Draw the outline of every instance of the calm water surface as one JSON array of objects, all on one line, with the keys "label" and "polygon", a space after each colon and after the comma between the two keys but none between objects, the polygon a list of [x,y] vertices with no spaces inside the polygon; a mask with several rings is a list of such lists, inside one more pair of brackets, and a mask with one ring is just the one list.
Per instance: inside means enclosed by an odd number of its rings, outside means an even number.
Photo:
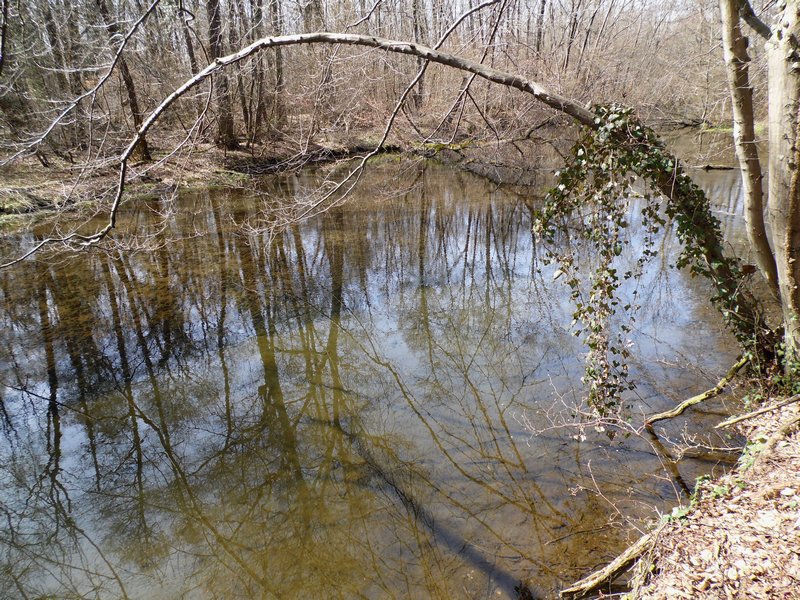
[{"label": "calm water surface", "polygon": [[[0,275],[0,597],[114,598],[541,598],[615,555],[635,533],[622,514],[646,520],[675,503],[683,485],[714,464],[686,460],[670,471],[646,440],[554,426],[573,419],[569,406],[580,400],[583,346],[571,333],[568,289],[539,260],[530,229],[531,198],[519,198],[476,178],[432,164],[388,163],[372,168],[350,203],[270,237],[241,224],[268,211],[272,201],[243,192],[213,191],[129,206],[120,231],[144,233],[126,248],[38,257]],[[706,284],[665,266],[676,256],[669,238],[634,290],[641,304],[633,334],[637,391],[629,397],[634,421],[706,387],[733,361],[736,349],[708,304]],[[309,172],[263,183],[273,196],[300,197],[318,176]],[[699,430],[719,416],[699,413],[669,426],[672,437]],[[35,235],[11,232],[4,241],[6,252],[49,233],[44,225]],[[736,210],[721,199],[731,238],[738,236]]]}]

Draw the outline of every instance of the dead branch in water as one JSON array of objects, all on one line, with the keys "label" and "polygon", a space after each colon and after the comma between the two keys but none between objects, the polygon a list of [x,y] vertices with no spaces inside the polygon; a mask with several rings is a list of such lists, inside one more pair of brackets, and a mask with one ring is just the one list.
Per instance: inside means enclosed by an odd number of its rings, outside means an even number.
[{"label": "dead branch in water", "polygon": [[721,429],[757,416],[768,413],[793,403],[800,401],[800,393],[789,398],[777,403],[771,405],[736,417],[730,418],[722,422],[715,426],[715,429]]},{"label": "dead branch in water", "polygon": [[729,370],[723,378],[712,388],[702,393],[692,397],[686,400],[674,408],[670,410],[655,414],[646,419],[645,424],[646,428],[651,428],[653,423],[658,421],[676,417],[682,414],[685,410],[706,400],[719,395],[730,383],[736,375],[750,360],[746,357],[741,357]]},{"label": "dead branch in water", "polygon": [[587,597],[604,585],[609,583],[633,565],[638,558],[650,550],[655,542],[661,529],[661,528],[644,535],[636,542],[605,567],[593,573],[560,592],[560,598],[578,599]]}]

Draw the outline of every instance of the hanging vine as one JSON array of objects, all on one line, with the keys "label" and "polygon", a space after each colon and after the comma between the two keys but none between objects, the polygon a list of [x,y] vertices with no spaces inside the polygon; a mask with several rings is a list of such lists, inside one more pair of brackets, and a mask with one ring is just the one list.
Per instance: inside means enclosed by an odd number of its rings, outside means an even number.
[{"label": "hanging vine", "polygon": [[[623,313],[633,319],[633,303],[623,304],[618,294],[622,280],[637,276],[646,261],[656,255],[655,236],[669,219],[674,221],[678,238],[683,248],[675,266],[707,278],[714,284],[715,292],[711,300],[719,309],[746,352],[761,358],[774,347],[776,336],[765,324],[755,299],[741,284],[742,278],[737,259],[724,255],[720,226],[704,193],[683,170],[676,158],[667,152],[655,133],[636,119],[629,108],[613,104],[595,107],[595,128],[584,128],[572,149],[569,163],[557,175],[557,184],[547,195],[533,227],[549,248],[547,259],[558,263],[557,277],[565,275],[575,307],[576,335],[582,336],[589,350],[586,361],[584,381],[588,388],[588,402],[600,414],[606,414],[619,406],[622,393],[634,387],[628,376],[627,360],[630,356],[629,325],[625,323],[615,329],[612,323],[614,314]],[[638,180],[645,184],[642,213],[644,239],[635,268],[620,274],[616,260],[629,242],[621,233],[629,227],[627,203]],[[576,249],[560,242],[565,235],[574,236],[585,245],[594,266],[586,281],[576,263]]]}]

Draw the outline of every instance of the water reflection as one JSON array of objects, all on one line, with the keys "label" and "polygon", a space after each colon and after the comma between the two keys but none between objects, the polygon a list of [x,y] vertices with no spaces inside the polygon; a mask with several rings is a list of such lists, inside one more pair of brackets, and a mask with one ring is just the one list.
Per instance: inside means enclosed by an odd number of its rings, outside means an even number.
[{"label": "water reflection", "polygon": [[[0,596],[299,598],[320,597],[530,597],[543,594],[612,556],[627,539],[627,528],[608,526],[623,512],[674,500],[675,486],[647,442],[593,436],[577,444],[572,431],[547,427],[554,407],[578,394],[582,349],[568,330],[571,312],[566,292],[547,271],[537,276],[528,205],[472,177],[431,165],[400,167],[391,164],[373,169],[354,201],[272,237],[247,233],[240,225],[266,208],[245,194],[213,192],[185,196],[167,219],[158,200],[130,210],[124,219],[149,239],[147,250],[98,252],[38,259],[0,273],[2,340],[0,344],[0,404],[4,434],[0,443]],[[711,372],[725,367],[731,356],[708,357],[708,338],[726,343],[701,283],[655,264],[640,287],[645,305],[637,321],[639,411],[660,409],[709,381],[686,365],[701,364]],[[288,198],[313,182],[313,172],[263,184]],[[522,416],[544,432],[534,436],[521,423]],[[389,200],[380,191],[394,187],[406,190]],[[669,239],[663,247],[666,264],[673,253]]]}]

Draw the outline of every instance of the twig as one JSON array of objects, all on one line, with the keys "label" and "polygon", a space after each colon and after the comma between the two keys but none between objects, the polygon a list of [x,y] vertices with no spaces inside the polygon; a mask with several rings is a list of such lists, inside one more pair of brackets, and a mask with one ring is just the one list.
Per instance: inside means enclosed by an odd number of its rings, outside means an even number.
[{"label": "twig", "polygon": [[800,401],[800,393],[782,401],[760,409],[736,417],[730,418],[722,422],[715,426],[715,429],[721,429],[757,416],[768,413],[793,403]]},{"label": "twig", "polygon": [[655,414],[646,419],[645,426],[649,428],[654,423],[658,421],[679,416],[687,409],[706,400],[714,397],[720,394],[727,386],[739,371],[749,362],[749,358],[745,357],[741,357],[729,370],[723,378],[712,388],[698,395],[692,397],[686,400],[674,408],[670,410]]}]

